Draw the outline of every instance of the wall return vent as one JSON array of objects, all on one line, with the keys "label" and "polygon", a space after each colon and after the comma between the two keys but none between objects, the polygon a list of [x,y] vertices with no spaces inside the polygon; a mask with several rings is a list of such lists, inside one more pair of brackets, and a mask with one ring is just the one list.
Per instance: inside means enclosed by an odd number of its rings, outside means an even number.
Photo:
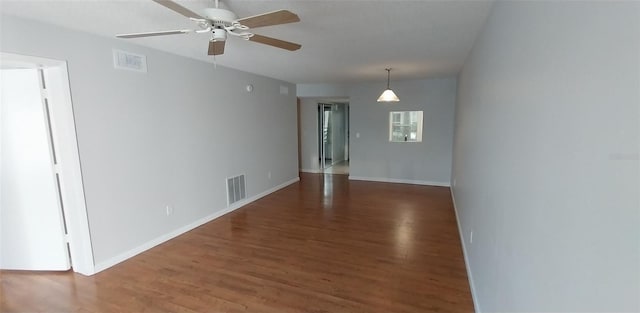
[{"label": "wall return vent", "polygon": [[245,175],[243,174],[238,176],[227,178],[227,194],[228,206],[239,201],[246,198],[246,190]]}]

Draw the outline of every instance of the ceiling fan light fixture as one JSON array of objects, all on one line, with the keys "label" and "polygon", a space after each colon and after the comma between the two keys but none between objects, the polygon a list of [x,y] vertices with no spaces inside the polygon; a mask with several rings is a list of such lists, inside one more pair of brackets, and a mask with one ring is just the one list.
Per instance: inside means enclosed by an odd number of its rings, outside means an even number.
[{"label": "ceiling fan light fixture", "polygon": [[212,30],[212,37],[211,41],[225,41],[227,38],[227,33],[224,29],[220,28],[216,28]]},{"label": "ceiling fan light fixture", "polygon": [[387,79],[387,87],[380,96],[377,100],[377,102],[398,102],[400,101],[397,95],[390,88],[390,74],[391,68],[386,68],[387,74],[388,74]]}]

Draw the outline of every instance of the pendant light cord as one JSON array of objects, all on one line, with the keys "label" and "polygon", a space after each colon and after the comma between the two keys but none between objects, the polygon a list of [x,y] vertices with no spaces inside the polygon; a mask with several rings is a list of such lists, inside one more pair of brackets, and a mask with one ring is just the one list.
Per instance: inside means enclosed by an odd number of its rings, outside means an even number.
[{"label": "pendant light cord", "polygon": [[390,89],[390,72],[391,68],[387,68],[385,69],[388,73],[387,85],[387,89]]}]

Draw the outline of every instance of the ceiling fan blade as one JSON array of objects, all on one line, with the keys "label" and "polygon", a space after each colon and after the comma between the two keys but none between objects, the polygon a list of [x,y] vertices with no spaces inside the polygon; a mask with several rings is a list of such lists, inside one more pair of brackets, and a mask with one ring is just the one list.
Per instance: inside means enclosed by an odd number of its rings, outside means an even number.
[{"label": "ceiling fan blade", "polygon": [[148,32],[142,33],[120,34],[116,35],[116,37],[121,38],[136,38],[143,37],[162,36],[167,35],[184,34],[189,33],[192,31],[190,30],[172,30],[170,31]]},{"label": "ceiling fan blade", "polygon": [[220,55],[224,53],[225,43],[227,41],[211,41],[209,42],[208,55]]},{"label": "ceiling fan blade", "polygon": [[240,19],[237,20],[237,22],[250,28],[254,28],[275,25],[297,22],[301,19],[295,14],[287,10],[281,10],[253,16]]},{"label": "ceiling fan blade", "polygon": [[190,10],[175,2],[170,0],[151,0],[159,4],[184,16],[189,18],[200,19],[204,19],[203,17]]},{"label": "ceiling fan blade", "polygon": [[277,39],[265,36],[255,34],[248,39],[252,41],[284,49],[291,51],[293,51],[297,50],[301,48],[301,44],[298,44]]}]

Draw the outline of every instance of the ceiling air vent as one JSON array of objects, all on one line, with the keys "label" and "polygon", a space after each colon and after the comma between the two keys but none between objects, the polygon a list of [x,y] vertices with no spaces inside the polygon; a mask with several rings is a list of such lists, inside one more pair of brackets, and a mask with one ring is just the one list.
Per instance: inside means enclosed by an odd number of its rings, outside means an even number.
[{"label": "ceiling air vent", "polygon": [[243,174],[238,176],[227,178],[227,194],[228,206],[236,202],[246,198],[246,190],[245,175]]}]

